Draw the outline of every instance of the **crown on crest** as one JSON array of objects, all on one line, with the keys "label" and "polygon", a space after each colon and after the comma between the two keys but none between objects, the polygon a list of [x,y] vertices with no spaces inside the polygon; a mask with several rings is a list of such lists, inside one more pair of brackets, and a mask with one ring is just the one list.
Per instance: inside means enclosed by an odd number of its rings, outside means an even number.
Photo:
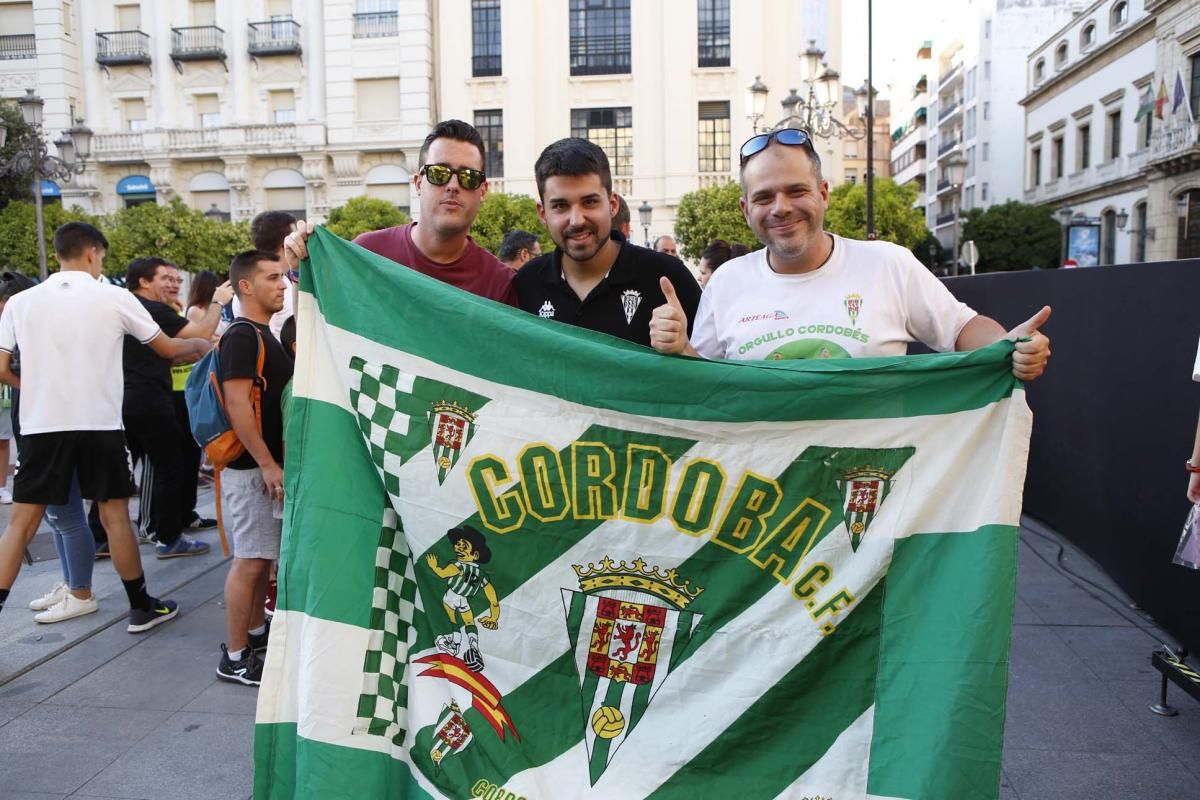
[{"label": "crown on crest", "polygon": [[630,564],[624,561],[616,562],[606,555],[598,564],[589,562],[587,566],[571,565],[579,579],[580,587],[584,593],[591,593],[606,589],[625,588],[652,594],[670,603],[680,610],[687,608],[705,589],[697,587],[692,589],[690,581],[682,580],[674,568],[665,571],[649,565],[640,557]]},{"label": "crown on crest", "polygon": [[894,471],[874,466],[860,466],[852,469],[845,473],[843,477],[844,480],[853,480],[865,478],[872,478],[886,481],[891,479],[894,475]]},{"label": "crown on crest", "polygon": [[464,418],[468,422],[474,422],[474,415],[472,411],[464,405],[453,401],[439,401],[432,404],[432,413],[446,413]]}]

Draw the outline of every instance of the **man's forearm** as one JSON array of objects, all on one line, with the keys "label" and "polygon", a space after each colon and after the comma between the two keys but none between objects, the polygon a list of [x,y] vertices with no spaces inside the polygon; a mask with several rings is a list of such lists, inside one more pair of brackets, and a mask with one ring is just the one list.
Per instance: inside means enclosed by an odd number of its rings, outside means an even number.
[{"label": "man's forearm", "polygon": [[1001,325],[994,320],[983,315],[976,315],[961,330],[955,344],[955,351],[969,351],[984,347],[1005,338],[1007,332]]},{"label": "man's forearm", "polygon": [[0,369],[0,382],[19,390],[20,388],[20,377],[9,368],[5,367]]},{"label": "man's forearm", "polygon": [[176,335],[180,338],[193,338],[208,339],[212,337],[216,330],[220,321],[223,308],[218,302],[213,301],[208,304],[203,317],[199,320],[191,321]]},{"label": "man's forearm", "polygon": [[276,462],[274,458],[261,435],[251,402],[249,398],[235,400],[227,394],[227,406],[226,410],[233,430],[242,444],[255,460],[259,467],[266,467]]}]

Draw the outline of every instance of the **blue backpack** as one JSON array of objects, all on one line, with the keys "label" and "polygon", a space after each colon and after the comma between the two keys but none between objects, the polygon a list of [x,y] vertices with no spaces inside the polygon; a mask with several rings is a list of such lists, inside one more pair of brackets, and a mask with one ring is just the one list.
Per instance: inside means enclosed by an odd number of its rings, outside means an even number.
[{"label": "blue backpack", "polygon": [[[187,380],[184,391],[192,435],[204,451],[215,471],[219,471],[247,451],[234,432],[227,416],[223,394],[218,343],[212,350],[196,362]],[[257,339],[256,377],[253,382],[252,399],[256,422],[261,430],[261,400],[266,384],[263,374],[266,347],[259,329],[249,321],[239,320],[229,326],[224,335],[238,325],[247,325],[253,329]]]}]

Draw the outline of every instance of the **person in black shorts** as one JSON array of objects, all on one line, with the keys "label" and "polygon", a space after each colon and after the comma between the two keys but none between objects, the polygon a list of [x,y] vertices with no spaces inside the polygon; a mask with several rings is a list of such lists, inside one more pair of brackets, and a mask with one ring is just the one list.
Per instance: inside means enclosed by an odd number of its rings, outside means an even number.
[{"label": "person in black shorts", "polygon": [[519,307],[541,317],[598,331],[650,347],[649,325],[654,308],[668,302],[659,280],[668,277],[691,320],[700,299],[700,289],[690,271],[676,258],[631,244],[612,224],[619,208],[618,197],[612,190],[610,167],[605,151],[587,139],[569,138],[552,143],[541,153],[534,167],[539,194],[538,211],[558,249],[528,262],[515,277]]},{"label": "person in black shorts", "polygon": [[[38,286],[12,297],[0,319],[0,381],[21,390],[20,423],[24,441],[14,479],[12,516],[0,540],[0,610],[20,569],[22,554],[36,532],[47,505],[67,502],[73,476],[77,475],[82,497],[96,501],[109,538],[114,565],[125,587],[131,608],[127,630],[137,634],[175,617],[179,608],[173,601],[156,599],[147,593],[136,540],[129,521],[128,498],[136,491],[121,422],[123,391],[121,366],[123,336],[132,334],[164,358],[198,358],[210,349],[208,340],[167,338],[129,291],[98,282],[108,242],[99,230],[83,222],[72,222],[59,227],[54,236],[55,253],[61,269]],[[21,349],[21,376],[11,370],[12,352]]]}]

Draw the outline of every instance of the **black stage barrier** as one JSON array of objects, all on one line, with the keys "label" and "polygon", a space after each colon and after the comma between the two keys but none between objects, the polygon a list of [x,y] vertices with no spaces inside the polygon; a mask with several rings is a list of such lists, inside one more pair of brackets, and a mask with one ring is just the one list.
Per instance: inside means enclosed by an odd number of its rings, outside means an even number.
[{"label": "black stage barrier", "polygon": [[1190,455],[1200,409],[1200,386],[1190,379],[1200,331],[1200,260],[1073,269],[1013,272],[946,279],[946,284],[959,299],[1010,329],[1048,303],[1054,310],[1044,331],[1051,339],[1052,358],[1046,374],[1026,387],[1034,419],[1024,512],[1054,528],[1098,562],[1142,609],[1193,652],[1200,651],[1200,573],[1171,564],[1188,508],[1184,463]]}]

